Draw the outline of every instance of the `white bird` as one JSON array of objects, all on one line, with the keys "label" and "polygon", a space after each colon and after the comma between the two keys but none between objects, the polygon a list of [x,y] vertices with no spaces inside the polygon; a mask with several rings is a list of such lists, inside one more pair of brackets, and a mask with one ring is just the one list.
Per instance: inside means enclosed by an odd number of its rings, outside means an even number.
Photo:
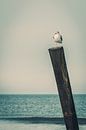
[{"label": "white bird", "polygon": [[58,43],[62,43],[63,39],[61,34],[59,33],[61,32],[56,32],[53,37],[54,41],[54,42]]}]

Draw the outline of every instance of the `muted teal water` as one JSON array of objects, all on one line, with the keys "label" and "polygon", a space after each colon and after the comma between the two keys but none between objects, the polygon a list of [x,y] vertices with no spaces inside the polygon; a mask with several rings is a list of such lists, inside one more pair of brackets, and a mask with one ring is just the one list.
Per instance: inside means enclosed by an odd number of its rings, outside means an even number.
[{"label": "muted teal water", "polygon": [[[0,117],[60,117],[64,116],[62,114],[61,107],[59,99],[60,98],[56,95],[0,95]],[[13,121],[5,120],[0,120],[0,130],[45,130],[66,130],[65,125],[47,124],[33,124],[22,122]],[[86,118],[86,95],[74,95],[74,100],[78,117],[82,117]],[[86,130],[86,125],[81,125],[79,126],[80,130]]]},{"label": "muted teal water", "polygon": [[[0,95],[0,117],[21,117],[25,116],[34,117],[63,117],[63,116],[60,103],[59,98],[57,95]],[[77,115],[78,117],[82,117],[86,118],[86,95],[74,95],[74,100],[76,108]]]}]

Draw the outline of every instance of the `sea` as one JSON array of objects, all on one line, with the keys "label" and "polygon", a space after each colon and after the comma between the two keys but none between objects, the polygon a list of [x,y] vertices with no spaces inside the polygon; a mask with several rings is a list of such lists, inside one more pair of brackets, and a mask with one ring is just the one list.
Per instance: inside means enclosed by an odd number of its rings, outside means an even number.
[{"label": "sea", "polygon": [[[5,95],[0,95],[0,130],[45,130],[66,130],[65,124],[64,124],[62,111],[60,103],[59,96],[55,94],[21,94],[9,95],[3,94]],[[75,94],[77,95],[73,95],[75,106],[78,119],[79,117],[81,122],[83,123],[79,123],[79,129],[82,130],[86,130],[86,94]]]}]

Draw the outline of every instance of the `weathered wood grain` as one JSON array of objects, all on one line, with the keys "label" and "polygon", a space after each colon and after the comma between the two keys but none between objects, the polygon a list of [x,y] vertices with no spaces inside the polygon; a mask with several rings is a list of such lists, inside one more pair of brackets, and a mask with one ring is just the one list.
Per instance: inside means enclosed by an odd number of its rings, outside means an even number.
[{"label": "weathered wood grain", "polygon": [[76,114],[75,107],[73,99],[71,87],[68,74],[67,67],[65,59],[64,51],[63,47],[58,47],[60,48],[50,48],[49,51],[50,56],[52,64],[54,71],[56,81],[59,94],[61,104],[64,117],[64,119],[66,126],[67,130],[79,130],[77,118]]}]

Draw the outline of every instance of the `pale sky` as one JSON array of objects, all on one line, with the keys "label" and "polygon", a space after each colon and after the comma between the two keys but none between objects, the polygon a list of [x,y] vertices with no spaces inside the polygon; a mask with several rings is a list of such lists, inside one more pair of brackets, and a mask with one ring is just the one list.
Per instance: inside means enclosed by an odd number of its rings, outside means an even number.
[{"label": "pale sky", "polygon": [[63,42],[69,75],[73,93],[86,93],[86,80],[85,76],[86,72],[86,59],[85,61],[86,55],[86,13],[86,0],[0,0],[0,93],[9,93],[13,94],[14,93],[57,93],[57,88],[53,71],[51,62],[48,51],[48,48],[52,48],[53,44],[52,36],[56,31],[60,31],[63,36]]}]

